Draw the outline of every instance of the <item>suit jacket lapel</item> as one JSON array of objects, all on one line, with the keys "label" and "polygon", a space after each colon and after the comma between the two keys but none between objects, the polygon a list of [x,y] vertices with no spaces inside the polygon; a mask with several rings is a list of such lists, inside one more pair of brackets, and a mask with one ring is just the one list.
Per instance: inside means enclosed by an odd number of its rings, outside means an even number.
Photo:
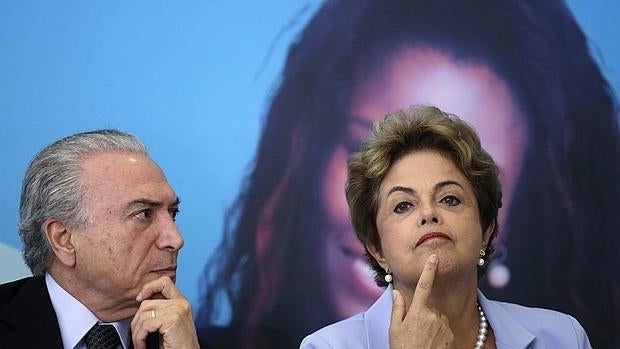
[{"label": "suit jacket lapel", "polygon": [[62,341],[57,319],[43,277],[32,277],[25,282],[18,294],[14,297],[12,301],[6,305],[0,315],[0,320],[16,330],[6,334],[4,341],[2,345],[8,348],[36,348],[40,347],[51,348],[63,348]]},{"label": "suit jacket lapel", "polygon": [[[31,277],[24,283],[19,292],[0,312],[0,321],[13,330],[3,335],[2,347],[13,348],[63,348],[61,336],[57,318],[50,299],[44,277]],[[159,349],[159,333],[151,333],[147,338],[147,349]]]}]

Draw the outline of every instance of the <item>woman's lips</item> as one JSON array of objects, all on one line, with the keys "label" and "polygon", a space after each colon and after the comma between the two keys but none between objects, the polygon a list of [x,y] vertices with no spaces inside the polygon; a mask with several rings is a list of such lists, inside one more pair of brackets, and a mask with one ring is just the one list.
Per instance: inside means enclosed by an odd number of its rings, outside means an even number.
[{"label": "woman's lips", "polygon": [[449,236],[443,233],[439,232],[431,232],[426,234],[425,234],[421,237],[418,240],[415,246],[416,247],[430,240],[436,239],[440,239],[451,240]]}]

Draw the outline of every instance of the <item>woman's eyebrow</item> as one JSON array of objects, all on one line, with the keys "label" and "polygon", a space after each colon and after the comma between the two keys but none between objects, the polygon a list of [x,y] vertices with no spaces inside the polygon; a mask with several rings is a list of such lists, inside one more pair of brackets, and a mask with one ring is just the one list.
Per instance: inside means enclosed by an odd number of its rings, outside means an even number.
[{"label": "woman's eyebrow", "polygon": [[434,185],[433,189],[435,190],[433,191],[437,191],[442,188],[447,186],[454,185],[455,185],[465,190],[465,188],[459,182],[451,180],[445,180],[447,181],[442,181]]},{"label": "woman's eyebrow", "polygon": [[417,192],[415,190],[407,187],[399,186],[395,186],[391,188],[386,196],[386,198],[390,196],[390,194],[394,193],[395,192],[403,192],[412,195],[413,195]]},{"label": "woman's eyebrow", "polygon": [[[390,196],[390,194],[394,193],[395,192],[403,192],[411,195],[415,195],[416,193],[417,192],[413,189],[408,187],[400,186],[393,186],[389,191],[386,196],[386,198]],[[465,189],[459,182],[451,180],[445,180],[447,181],[442,181],[438,183],[433,186],[433,191],[437,191],[444,187],[448,186],[455,185],[463,189]]]}]

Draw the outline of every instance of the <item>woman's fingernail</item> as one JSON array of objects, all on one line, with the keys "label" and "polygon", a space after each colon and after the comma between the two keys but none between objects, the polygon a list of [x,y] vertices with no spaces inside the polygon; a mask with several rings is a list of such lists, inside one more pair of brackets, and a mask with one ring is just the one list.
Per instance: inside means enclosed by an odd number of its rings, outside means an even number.
[{"label": "woman's fingernail", "polygon": [[437,255],[433,254],[431,254],[429,258],[429,262],[433,264],[437,263]]}]

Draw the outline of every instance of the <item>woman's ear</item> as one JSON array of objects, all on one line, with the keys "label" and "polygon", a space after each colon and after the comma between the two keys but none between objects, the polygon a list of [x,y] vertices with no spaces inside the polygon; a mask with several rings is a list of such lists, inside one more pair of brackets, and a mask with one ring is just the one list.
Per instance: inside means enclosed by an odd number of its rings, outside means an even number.
[{"label": "woman's ear", "polygon": [[368,251],[383,269],[387,271],[389,269],[388,264],[386,260],[380,247],[377,247],[370,243],[368,243],[365,245]]},{"label": "woman's ear", "polygon": [[48,218],[43,224],[43,229],[47,239],[57,260],[62,264],[68,267],[73,267],[76,262],[76,252],[71,237],[72,232],[68,229],[67,225],[63,222],[54,218]]},{"label": "woman's ear", "polygon": [[482,241],[482,247],[480,247],[484,250],[486,250],[487,246],[488,246],[491,235],[494,230],[496,226],[496,222],[494,219],[489,225],[486,230],[483,234]]}]

